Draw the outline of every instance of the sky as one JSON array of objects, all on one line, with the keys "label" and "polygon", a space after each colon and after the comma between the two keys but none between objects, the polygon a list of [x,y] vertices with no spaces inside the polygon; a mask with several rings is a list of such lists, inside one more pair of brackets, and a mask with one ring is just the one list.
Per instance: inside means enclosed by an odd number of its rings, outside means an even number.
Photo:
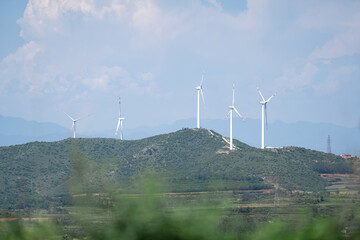
[{"label": "sky", "polygon": [[172,123],[178,120],[196,117],[196,89],[204,72],[203,90],[206,104],[201,106],[201,117],[208,119],[224,119],[232,100],[232,86],[235,82],[235,106],[245,118],[261,119],[260,97],[255,86],[259,86],[265,99],[278,92],[268,105],[268,122],[282,121],[290,123],[300,121],[329,123],[349,127],[360,127],[360,1],[313,0],[233,0],[64,0],[2,0],[0,6],[0,115],[18,117],[30,120],[52,122],[71,128],[71,122],[64,112],[76,118],[86,117],[77,124],[78,132],[101,131],[116,128],[118,113],[118,98],[121,97],[122,109],[126,127],[153,126]]}]

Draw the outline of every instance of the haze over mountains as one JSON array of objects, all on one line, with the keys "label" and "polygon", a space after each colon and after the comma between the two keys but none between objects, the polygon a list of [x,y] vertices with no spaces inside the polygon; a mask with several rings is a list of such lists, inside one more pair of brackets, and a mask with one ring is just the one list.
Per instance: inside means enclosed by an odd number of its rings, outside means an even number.
[{"label": "haze over mountains", "polygon": [[[346,153],[354,155],[360,155],[360,129],[356,128],[349,128],[328,123],[314,123],[306,122],[286,123],[279,121],[268,124],[268,129],[265,133],[265,145],[273,147],[292,146],[297,146],[325,152],[327,148],[327,138],[329,134],[331,138],[331,147],[332,153],[339,154]],[[71,124],[69,121],[69,129],[54,123],[46,123],[33,121],[29,121],[19,118],[0,116],[0,146],[6,146],[25,143],[35,141],[52,141],[61,140],[72,136]],[[196,126],[196,118],[191,119],[180,120],[168,125],[159,125],[154,127],[144,126],[132,129],[127,129],[125,120],[124,133],[124,139],[134,140],[148,137],[160,134],[172,132],[185,128],[191,128]],[[233,133],[235,138],[251,146],[260,147],[261,124],[259,119],[246,119],[245,123],[238,118],[234,118]],[[204,119],[200,122],[202,127],[213,130],[225,136],[229,136],[229,122],[225,119]],[[97,132],[88,131],[78,133],[78,137],[104,137],[113,138],[114,136],[116,121],[112,129],[110,126],[107,131]]]},{"label": "haze over mountains", "polygon": [[6,146],[25,143],[35,141],[54,141],[63,139],[69,137],[72,131],[54,123],[43,122],[29,121],[25,120],[21,118],[13,117],[6,117],[0,115],[0,146]]}]

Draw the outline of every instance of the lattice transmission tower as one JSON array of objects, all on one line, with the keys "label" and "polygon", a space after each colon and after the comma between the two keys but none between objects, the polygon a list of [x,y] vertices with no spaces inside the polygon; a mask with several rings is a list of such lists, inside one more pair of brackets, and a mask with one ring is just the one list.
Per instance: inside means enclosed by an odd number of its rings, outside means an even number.
[{"label": "lattice transmission tower", "polygon": [[327,142],[327,153],[331,153],[331,140],[330,135],[328,135]]}]

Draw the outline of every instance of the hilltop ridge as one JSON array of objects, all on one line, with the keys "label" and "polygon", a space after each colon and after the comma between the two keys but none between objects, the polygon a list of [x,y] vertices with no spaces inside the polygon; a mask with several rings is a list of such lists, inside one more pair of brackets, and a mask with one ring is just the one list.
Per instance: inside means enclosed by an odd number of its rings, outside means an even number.
[{"label": "hilltop ridge", "polygon": [[119,186],[124,187],[146,173],[154,174],[160,177],[168,191],[239,190],[272,188],[276,182],[284,191],[323,191],[327,185],[326,180],[321,177],[320,173],[352,173],[352,162],[335,155],[294,147],[263,150],[252,147],[234,139],[235,151],[230,151],[225,139],[219,134],[213,131],[205,129],[183,129],[178,131],[138,140],[121,141],[116,139],[88,138],[67,139],[55,142],[35,142],[7,147],[0,147],[0,206],[7,207],[14,205],[27,205],[43,203],[45,199],[60,199],[65,197],[69,189],[76,185],[76,181],[83,181],[85,188],[77,191],[99,192],[107,186]]},{"label": "hilltop ridge", "polygon": [[[352,128],[326,123],[316,123],[304,122],[288,123],[277,121],[275,122],[269,122],[269,128],[266,133],[266,144],[269,146],[299,146],[315,150],[322,151],[326,151],[326,141],[329,134],[333,143],[331,147],[333,153],[338,154],[344,154],[359,155],[359,150],[360,140],[357,127]],[[65,125],[70,128],[65,128],[53,123],[49,123],[30,121],[19,118],[0,116],[0,146],[6,146],[36,141],[57,141],[72,136],[71,125]],[[177,131],[185,127],[195,126],[196,122],[196,118],[179,120],[171,124],[154,126],[141,126],[132,129],[126,128],[124,137],[127,139],[136,140],[149,137],[156,135]],[[261,133],[260,124],[260,120],[248,118],[245,124],[235,122],[243,120],[235,118],[234,123],[233,136],[251,146],[259,147]],[[212,129],[223,135],[228,135],[228,122],[224,119],[202,119],[202,126],[208,129]],[[87,137],[94,137],[113,138],[115,129],[111,129],[94,132],[80,132],[78,136]]]}]

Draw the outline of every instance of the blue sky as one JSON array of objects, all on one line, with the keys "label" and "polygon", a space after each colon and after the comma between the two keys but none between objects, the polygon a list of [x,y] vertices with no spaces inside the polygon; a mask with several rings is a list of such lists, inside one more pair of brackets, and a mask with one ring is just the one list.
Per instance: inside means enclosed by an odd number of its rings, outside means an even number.
[{"label": "blue sky", "polygon": [[206,104],[201,110],[202,118],[223,119],[227,113],[227,106],[231,104],[232,82],[236,85],[235,106],[246,118],[261,119],[260,97],[255,88],[258,84],[266,98],[277,91],[278,95],[268,104],[268,118],[270,122],[280,120],[286,122],[306,121],[313,122],[325,122],[350,127],[358,126],[360,119],[360,1],[321,1],[295,1],[279,0],[267,1],[241,0],[237,1],[203,0],[174,1],[160,0],[40,0],[18,1],[6,0],[0,2],[0,102],[0,114],[32,120],[54,122],[70,128],[71,124],[64,111],[75,117],[91,116],[78,125],[78,131],[99,131],[115,128],[117,123],[118,97],[122,98],[126,127],[134,128],[143,125],[170,124],[176,120],[196,117],[196,87],[200,82],[202,71],[206,71],[203,86]]}]

